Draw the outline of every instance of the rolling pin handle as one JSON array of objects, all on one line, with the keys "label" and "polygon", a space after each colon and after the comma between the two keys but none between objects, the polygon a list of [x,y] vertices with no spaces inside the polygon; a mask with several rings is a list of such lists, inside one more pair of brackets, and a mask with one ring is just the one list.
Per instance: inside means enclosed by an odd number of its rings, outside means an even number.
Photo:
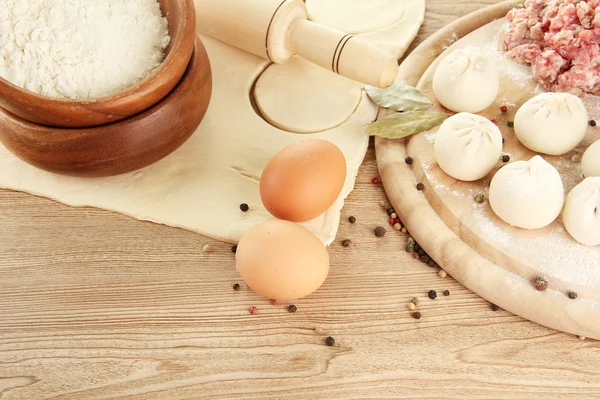
[{"label": "rolling pin handle", "polygon": [[287,47],[297,55],[311,62],[348,78],[373,86],[384,88],[389,86],[395,81],[398,71],[398,64],[396,59],[389,53],[357,37],[344,33],[332,28],[299,18],[292,23],[287,39]]}]

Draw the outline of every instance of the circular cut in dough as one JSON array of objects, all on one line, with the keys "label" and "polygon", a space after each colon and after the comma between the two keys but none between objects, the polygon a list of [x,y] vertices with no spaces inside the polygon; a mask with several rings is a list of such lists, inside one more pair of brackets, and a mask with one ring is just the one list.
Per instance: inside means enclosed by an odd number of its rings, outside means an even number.
[{"label": "circular cut in dough", "polygon": [[588,115],[584,104],[580,98],[568,93],[558,93],[548,92],[536,96],[529,100],[517,111],[514,122],[515,133],[520,142],[530,150],[549,155],[562,155],[574,149],[584,139],[588,125]]},{"label": "circular cut in dough", "polygon": [[567,197],[565,207],[563,213],[563,221],[566,228],[573,238],[584,245],[593,246],[600,245],[600,177],[591,177],[586,179],[572,190]]},{"label": "circular cut in dough", "polygon": [[499,72],[491,57],[485,50],[475,47],[467,47],[453,52],[441,61],[434,74],[433,81],[433,90],[436,97],[443,106],[455,112],[466,112],[477,113],[491,106],[498,95],[500,84]]},{"label": "circular cut in dough", "polygon": [[274,126],[285,131],[300,133],[310,133],[321,132],[341,125],[353,114],[361,100],[362,92],[360,84],[315,65],[299,57],[293,57],[290,61],[284,64],[273,64],[266,69],[257,81],[254,94],[257,105],[263,117]]},{"label": "circular cut in dough", "polygon": [[466,181],[474,181],[482,178],[492,171],[500,157],[502,149],[502,135],[498,127],[489,120],[476,114],[460,113],[449,118],[441,125],[435,139],[434,150],[436,159],[442,170],[455,179]]},{"label": "circular cut in dough", "polygon": [[598,140],[589,147],[584,154],[581,163],[582,171],[585,177],[600,177],[600,140]]},{"label": "circular cut in dough", "polygon": [[494,212],[504,221],[513,226],[526,229],[538,229],[549,225],[559,216],[564,204],[564,188],[560,175],[557,170],[540,156],[536,156],[528,161],[519,161],[506,165],[498,171],[492,180],[489,191],[489,201]]},{"label": "circular cut in dough", "polygon": [[407,7],[406,1],[400,0],[306,0],[306,6],[309,19],[351,34],[359,34],[379,30],[390,26],[402,19]]}]

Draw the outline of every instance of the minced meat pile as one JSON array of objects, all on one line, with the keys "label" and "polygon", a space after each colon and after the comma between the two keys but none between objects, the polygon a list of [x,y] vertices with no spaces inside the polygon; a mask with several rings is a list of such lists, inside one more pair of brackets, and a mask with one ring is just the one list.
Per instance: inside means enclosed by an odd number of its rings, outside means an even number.
[{"label": "minced meat pile", "polygon": [[500,45],[503,50],[507,51],[507,55],[522,64],[528,64],[532,66],[533,75],[547,91],[567,92],[580,96],[585,93],[600,94],[600,0],[526,0],[523,8],[512,9],[506,16],[511,25],[500,33]]}]

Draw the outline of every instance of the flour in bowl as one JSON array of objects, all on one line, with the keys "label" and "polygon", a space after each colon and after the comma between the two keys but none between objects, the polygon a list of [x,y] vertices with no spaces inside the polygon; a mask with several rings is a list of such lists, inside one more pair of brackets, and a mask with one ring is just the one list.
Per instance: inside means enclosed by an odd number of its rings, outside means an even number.
[{"label": "flour in bowl", "polygon": [[0,0],[0,76],[12,83],[35,93],[56,98],[85,99],[110,95],[130,87],[152,73],[163,61],[165,50],[170,40],[167,20],[163,17],[157,0]]}]

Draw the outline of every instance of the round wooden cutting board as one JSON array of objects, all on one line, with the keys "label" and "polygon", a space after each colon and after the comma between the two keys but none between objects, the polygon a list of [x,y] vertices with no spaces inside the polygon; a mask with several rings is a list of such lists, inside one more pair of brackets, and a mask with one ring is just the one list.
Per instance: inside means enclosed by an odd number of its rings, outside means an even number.
[{"label": "round wooden cutting board", "polygon": [[[487,200],[480,204],[473,199],[479,195],[487,196],[489,184],[494,174],[504,164],[500,159],[494,172],[478,182],[461,182],[447,176],[438,166],[433,155],[436,128],[406,140],[376,139],[377,161],[385,189],[394,208],[415,239],[433,259],[458,281],[487,300],[509,311],[540,324],[577,335],[600,339],[600,246],[588,247],[579,244],[566,232],[560,218],[547,228],[531,231],[513,228],[494,215]],[[431,82],[436,66],[443,57],[458,48],[469,46],[485,47],[491,57],[497,57],[502,78],[501,91],[495,104],[481,114],[497,122],[505,139],[503,154],[510,156],[510,162],[529,159],[535,155],[519,143],[508,123],[522,104],[541,91],[532,78],[529,67],[518,65],[498,51],[496,35],[507,22],[504,18],[509,10],[522,2],[511,0],[484,9],[460,19],[434,35],[415,50],[402,64],[398,79],[419,89],[434,102],[434,106],[441,109],[432,92]],[[600,139],[600,128],[590,128],[585,140],[576,150],[560,157],[543,156],[560,171],[567,192],[583,179],[579,165],[582,153],[594,141]],[[585,101],[591,118],[600,118],[598,97],[587,96]],[[550,283],[547,291],[538,291],[532,283],[539,276]],[[422,192],[415,189],[420,181],[426,186]],[[407,155],[415,160],[410,166],[405,163]],[[509,107],[505,114],[499,109],[503,104]],[[380,117],[387,115],[388,110],[381,110]]]}]

